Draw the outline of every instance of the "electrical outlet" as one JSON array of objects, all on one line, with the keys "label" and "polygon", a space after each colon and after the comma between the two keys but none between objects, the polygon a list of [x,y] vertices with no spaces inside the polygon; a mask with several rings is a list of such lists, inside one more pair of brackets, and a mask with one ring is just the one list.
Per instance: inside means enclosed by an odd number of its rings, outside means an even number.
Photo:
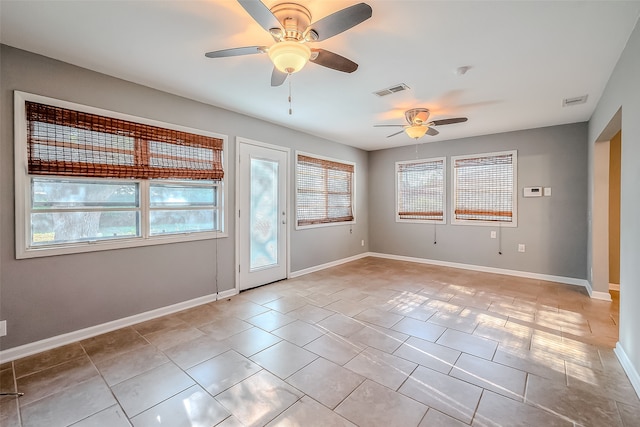
[{"label": "electrical outlet", "polygon": [[497,237],[497,232],[495,231],[491,231],[490,234],[491,239],[496,239]]},{"label": "electrical outlet", "polygon": [[518,244],[518,252],[525,252],[525,244]]},{"label": "electrical outlet", "polygon": [[4,321],[0,321],[0,337],[8,335],[7,334],[7,327],[6,320],[2,320]]},{"label": "electrical outlet", "polygon": [[365,245],[365,240],[361,240],[361,246],[364,247]]}]

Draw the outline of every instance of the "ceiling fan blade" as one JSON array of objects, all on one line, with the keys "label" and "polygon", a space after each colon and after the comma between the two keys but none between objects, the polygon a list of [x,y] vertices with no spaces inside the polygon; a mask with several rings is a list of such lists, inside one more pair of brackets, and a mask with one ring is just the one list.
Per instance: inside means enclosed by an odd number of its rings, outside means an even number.
[{"label": "ceiling fan blade", "polygon": [[285,81],[288,76],[288,74],[282,72],[275,67],[274,67],[272,72],[271,81],[271,86],[274,87],[282,85]]},{"label": "ceiling fan blade", "polygon": [[405,132],[404,131],[404,130],[397,132],[387,136],[387,138],[388,138],[398,135]]},{"label": "ceiling fan blade", "polygon": [[429,127],[425,134],[427,134],[431,136],[435,136],[439,134],[439,131],[438,131],[432,127]]},{"label": "ceiling fan blade", "polygon": [[261,53],[265,53],[268,48],[265,46],[247,46],[249,47],[232,48],[209,52],[204,55],[209,58],[216,58],[236,56],[246,55],[253,54]]},{"label": "ceiling fan blade", "polygon": [[259,25],[267,31],[269,31],[273,28],[281,28],[281,24],[275,16],[267,6],[259,0],[237,0],[240,4]]},{"label": "ceiling fan blade", "polygon": [[436,120],[432,121],[432,124],[436,126],[452,124],[458,123],[465,122],[469,119],[465,117],[461,117],[459,118],[452,118],[448,119]]},{"label": "ceiling fan blade", "polygon": [[385,124],[381,125],[374,125],[374,127],[403,127],[406,125],[398,124]]},{"label": "ceiling fan blade", "polygon": [[364,3],[361,3],[348,7],[329,15],[310,25],[310,30],[314,31],[317,35],[316,41],[320,41],[325,40],[355,26],[368,19],[372,16],[372,8],[368,5]]},{"label": "ceiling fan blade", "polygon": [[313,55],[310,61],[316,64],[339,71],[347,73],[351,73],[358,69],[358,64],[333,52],[322,49],[312,49]]}]

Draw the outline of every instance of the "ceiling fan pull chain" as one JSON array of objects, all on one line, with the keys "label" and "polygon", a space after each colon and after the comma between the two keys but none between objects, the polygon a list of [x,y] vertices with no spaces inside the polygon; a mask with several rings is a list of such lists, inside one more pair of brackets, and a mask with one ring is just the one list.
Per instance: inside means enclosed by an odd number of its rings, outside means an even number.
[{"label": "ceiling fan pull chain", "polygon": [[292,115],[292,104],[291,85],[291,81],[292,79],[290,75],[289,78],[289,94],[288,98],[289,106],[289,115]]}]

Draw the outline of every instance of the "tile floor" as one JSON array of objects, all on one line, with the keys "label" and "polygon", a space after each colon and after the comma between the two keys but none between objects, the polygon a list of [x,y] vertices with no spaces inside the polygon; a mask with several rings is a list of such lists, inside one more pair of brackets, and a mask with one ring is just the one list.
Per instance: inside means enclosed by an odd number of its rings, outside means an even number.
[{"label": "tile floor", "polygon": [[242,293],[235,297],[166,316],[0,365],[0,390],[25,392],[23,398],[0,397],[1,426],[226,426],[507,426],[638,426],[640,402],[612,351],[617,339],[618,300],[611,303],[590,299],[582,288],[555,283],[374,258],[368,258]]}]

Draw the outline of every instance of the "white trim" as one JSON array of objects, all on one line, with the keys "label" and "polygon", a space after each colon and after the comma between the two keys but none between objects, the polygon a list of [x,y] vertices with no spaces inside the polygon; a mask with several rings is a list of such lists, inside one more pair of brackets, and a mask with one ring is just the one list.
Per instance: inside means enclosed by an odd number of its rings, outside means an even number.
[{"label": "white trim", "polygon": [[[228,237],[227,209],[229,196],[225,186],[226,178],[216,184],[222,206],[216,206],[222,231],[198,232],[152,236],[148,235],[148,222],[144,214],[149,212],[148,202],[145,198],[149,183],[142,180],[130,180],[138,183],[141,196],[139,209],[141,223],[140,236],[113,240],[104,240],[89,242],[82,242],[35,247],[27,247],[30,240],[28,226],[30,187],[30,176],[28,172],[27,143],[27,122],[25,102],[29,101],[133,122],[217,138],[223,140],[223,152],[222,156],[223,170],[227,171],[228,139],[226,135],[146,118],[121,113],[20,91],[14,91],[14,120],[15,234],[15,258],[20,259],[80,253],[166,244]],[[78,178],[98,181],[105,178]],[[181,180],[171,180],[176,183]]]},{"label": "white trim", "polygon": [[372,256],[370,252],[367,252],[345,258],[319,265],[296,271],[290,273],[290,278],[294,278],[302,276],[311,273],[319,271],[336,266],[346,263],[364,258],[368,256]]},{"label": "white trim", "polygon": [[229,298],[234,296],[238,294],[238,293],[237,289],[232,288],[232,289],[224,291],[219,292],[218,295],[217,300],[220,300]]},{"label": "white trim", "polygon": [[596,299],[606,301],[613,301],[609,292],[594,291],[591,282],[587,281],[586,282],[585,286],[589,295],[592,299]]},{"label": "white trim", "polygon": [[640,375],[628,357],[622,346],[620,342],[617,342],[614,352],[616,355],[622,367],[630,381],[635,391],[637,396],[640,397]]},{"label": "white trim", "polygon": [[561,283],[585,287],[586,289],[588,282],[584,279],[551,275],[531,272],[503,269],[499,268],[468,264],[412,257],[370,252],[364,256],[369,256],[411,262],[449,267],[475,271],[492,273],[541,280]]},{"label": "white trim", "polygon": [[60,335],[1,351],[0,352],[0,363],[7,362],[65,345],[139,323],[218,300],[238,294],[235,289],[231,290],[220,292],[217,298],[216,294],[210,294],[190,300],[152,310],[83,329]]}]

